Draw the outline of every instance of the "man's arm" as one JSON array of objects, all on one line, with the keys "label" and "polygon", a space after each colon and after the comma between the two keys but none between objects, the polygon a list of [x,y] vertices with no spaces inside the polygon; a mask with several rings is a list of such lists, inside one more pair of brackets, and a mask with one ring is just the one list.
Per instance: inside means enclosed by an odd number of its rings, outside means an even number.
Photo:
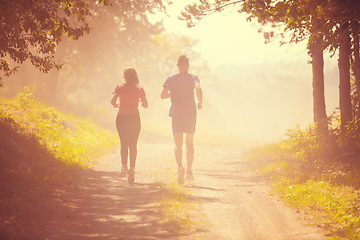
[{"label": "man's arm", "polygon": [[170,98],[170,90],[166,88],[163,88],[163,89],[160,96],[162,98],[160,99],[165,99]]},{"label": "man's arm", "polygon": [[196,83],[195,86],[196,95],[198,100],[198,109],[202,109],[202,107],[203,94],[200,84],[201,83]]}]

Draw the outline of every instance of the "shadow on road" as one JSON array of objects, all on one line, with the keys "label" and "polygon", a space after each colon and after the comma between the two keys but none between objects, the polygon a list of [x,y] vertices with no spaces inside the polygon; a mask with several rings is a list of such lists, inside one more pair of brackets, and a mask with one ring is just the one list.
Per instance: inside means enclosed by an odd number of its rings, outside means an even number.
[{"label": "shadow on road", "polygon": [[106,172],[90,170],[84,170],[83,175],[79,183],[76,187],[66,188],[60,188],[55,191],[58,193],[46,201],[37,210],[36,219],[30,219],[38,223],[34,227],[34,231],[31,237],[25,239],[118,239],[169,239],[180,236],[173,231],[180,228],[172,223],[158,223],[161,218],[161,212],[153,205],[158,199],[158,192],[160,191],[154,183],[147,184],[143,183],[128,184],[125,179],[120,179],[117,172]]}]

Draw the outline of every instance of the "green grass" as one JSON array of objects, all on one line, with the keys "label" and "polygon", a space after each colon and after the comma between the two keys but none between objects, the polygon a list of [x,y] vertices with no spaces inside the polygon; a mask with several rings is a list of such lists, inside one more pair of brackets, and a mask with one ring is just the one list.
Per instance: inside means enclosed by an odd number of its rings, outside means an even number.
[{"label": "green grass", "polygon": [[276,193],[282,196],[283,200],[292,206],[301,209],[309,216],[308,219],[327,230],[335,236],[328,239],[360,239],[360,217],[359,213],[360,209],[360,196],[359,192],[350,187],[338,186],[325,181],[319,181],[309,180],[301,184],[295,184],[294,182],[284,178],[285,179],[278,179],[273,185]]},{"label": "green grass", "polygon": [[[199,227],[203,226],[203,219],[204,215],[201,212],[198,206],[193,203],[189,198],[190,193],[186,187],[182,185],[176,183],[177,174],[171,171],[169,167],[165,165],[165,167],[162,171],[149,173],[154,179],[159,193],[158,197],[158,201],[154,205],[154,207],[160,209],[162,216],[157,223],[162,224],[169,224],[173,227],[170,228],[177,234],[188,234],[196,232]],[[174,161],[172,164],[176,164]]]},{"label": "green grass", "polygon": [[32,136],[54,156],[61,161],[67,164],[76,164],[84,167],[88,167],[95,163],[95,160],[107,153],[115,144],[118,140],[117,135],[113,133],[100,128],[87,119],[82,119],[76,118],[72,115],[68,115],[54,108],[35,100],[33,91],[26,89],[13,99],[0,99],[0,118],[5,119],[22,132],[27,137]]},{"label": "green grass", "polygon": [[287,131],[286,138],[277,142],[254,148],[247,152],[247,159],[252,162],[255,170],[271,179],[274,193],[279,196],[290,205],[301,210],[304,214],[312,223],[322,227],[326,231],[333,236],[327,239],[360,239],[360,194],[358,190],[360,186],[359,161],[359,155],[350,152],[346,153],[342,152],[335,153],[329,144],[320,144],[318,139],[315,134],[314,127],[310,126],[309,128],[303,131],[298,128]]}]

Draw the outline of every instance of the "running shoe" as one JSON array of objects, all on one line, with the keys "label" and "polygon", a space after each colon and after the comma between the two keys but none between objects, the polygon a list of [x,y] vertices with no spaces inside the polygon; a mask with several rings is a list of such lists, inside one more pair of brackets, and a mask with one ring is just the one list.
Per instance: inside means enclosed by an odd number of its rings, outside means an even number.
[{"label": "running shoe", "polygon": [[132,168],[130,168],[128,174],[128,179],[127,179],[129,184],[130,184],[134,183],[135,179],[134,173],[134,169]]},{"label": "running shoe", "polygon": [[184,178],[185,173],[185,169],[181,166],[180,168],[179,166],[178,172],[178,176],[177,180],[178,184],[182,185],[183,184],[185,183],[185,176]]},{"label": "running shoe", "polygon": [[192,170],[187,170],[186,173],[186,179],[189,180],[194,180],[193,174]]},{"label": "running shoe", "polygon": [[122,166],[120,174],[120,176],[118,177],[123,178],[124,178],[128,176],[128,171],[129,173],[127,166],[125,165],[126,166]]}]

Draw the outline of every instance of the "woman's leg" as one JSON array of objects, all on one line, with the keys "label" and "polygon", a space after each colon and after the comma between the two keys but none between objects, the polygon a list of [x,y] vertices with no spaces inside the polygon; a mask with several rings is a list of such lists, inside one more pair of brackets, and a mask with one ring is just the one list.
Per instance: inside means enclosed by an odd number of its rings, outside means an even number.
[{"label": "woman's leg", "polygon": [[129,131],[129,141],[130,161],[130,168],[135,168],[136,161],[137,155],[137,144],[141,128],[141,124],[140,117],[139,115],[132,115],[130,120],[131,120],[129,124],[130,124]]},{"label": "woman's leg", "polygon": [[127,131],[126,120],[126,116],[119,114],[118,113],[116,120],[116,126],[118,133],[120,141],[120,153],[122,165],[125,166],[127,165],[128,155],[128,150],[129,144],[127,138]]}]

